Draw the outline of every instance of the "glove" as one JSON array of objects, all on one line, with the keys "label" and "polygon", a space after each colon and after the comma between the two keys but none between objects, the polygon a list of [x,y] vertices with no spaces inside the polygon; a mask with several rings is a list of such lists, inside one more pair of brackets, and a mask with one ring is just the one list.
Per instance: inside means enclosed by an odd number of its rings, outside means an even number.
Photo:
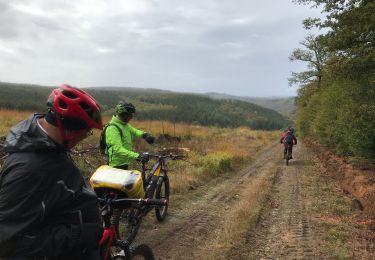
[{"label": "glove", "polygon": [[103,229],[100,224],[101,223],[83,223],[81,226],[81,231],[80,229],[81,237],[81,243],[83,247],[87,250],[91,250],[96,248],[99,246],[99,242],[103,234]]},{"label": "glove", "polygon": [[139,155],[136,159],[138,161],[143,163],[147,163],[149,160],[149,154],[147,153],[143,153]]},{"label": "glove", "polygon": [[152,144],[154,143],[155,139],[154,137],[147,133],[144,133],[142,136],[145,140],[147,143]]}]

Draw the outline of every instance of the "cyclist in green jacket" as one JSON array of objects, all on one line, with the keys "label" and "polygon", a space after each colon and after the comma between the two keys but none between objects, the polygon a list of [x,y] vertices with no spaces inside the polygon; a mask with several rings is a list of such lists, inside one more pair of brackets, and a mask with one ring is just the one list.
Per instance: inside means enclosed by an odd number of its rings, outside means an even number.
[{"label": "cyclist in green jacket", "polygon": [[112,118],[110,122],[105,131],[105,138],[107,146],[106,153],[108,156],[108,164],[113,167],[127,170],[129,163],[135,159],[144,160],[141,154],[133,151],[133,146],[132,142],[133,138],[143,138],[151,145],[154,141],[154,137],[149,134],[138,129],[132,126],[128,123],[133,117],[133,115],[136,111],[135,107],[130,103],[124,101],[120,101],[116,106],[115,110],[116,114]]}]

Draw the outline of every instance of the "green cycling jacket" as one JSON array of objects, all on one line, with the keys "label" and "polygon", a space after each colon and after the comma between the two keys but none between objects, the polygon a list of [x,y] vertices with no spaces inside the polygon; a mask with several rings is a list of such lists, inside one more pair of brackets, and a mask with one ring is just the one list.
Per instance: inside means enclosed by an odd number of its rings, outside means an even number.
[{"label": "green cycling jacket", "polygon": [[116,124],[122,131],[122,136],[119,132],[119,130],[116,126],[110,125],[106,128],[105,136],[107,145],[107,149],[108,161],[109,166],[118,166],[128,164],[132,161],[139,156],[139,153],[133,151],[132,142],[133,138],[140,138],[145,132],[142,131],[133,127],[128,123],[121,121],[117,116],[113,116],[109,124]]}]

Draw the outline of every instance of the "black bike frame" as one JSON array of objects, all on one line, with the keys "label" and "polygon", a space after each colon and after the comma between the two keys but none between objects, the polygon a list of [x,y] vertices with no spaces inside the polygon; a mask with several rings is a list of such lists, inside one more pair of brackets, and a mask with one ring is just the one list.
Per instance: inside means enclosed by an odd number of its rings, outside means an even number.
[{"label": "black bike frame", "polygon": [[117,205],[116,209],[117,208],[121,208],[123,206],[127,206],[134,203],[138,205],[136,206],[139,208],[145,205],[150,206],[159,206],[166,205],[167,201],[163,199],[133,199],[129,198],[123,199],[116,199],[116,193],[111,193],[113,194],[109,194],[109,198],[98,198],[99,202],[104,205],[101,209],[101,213],[104,224],[104,229],[102,237],[99,243],[99,247],[102,248],[106,246],[106,249],[103,260],[108,260],[109,258],[111,247],[115,246],[120,248],[124,250],[125,255],[125,259],[131,259],[130,254],[129,245],[129,241],[125,240],[119,240],[117,234],[115,226],[111,222],[111,218],[113,211],[114,206]]},{"label": "black bike frame", "polygon": [[115,200],[111,197],[112,198],[104,198],[106,199],[98,198],[101,203],[104,203],[104,205],[101,209],[101,213],[104,224],[104,228],[102,237],[99,243],[100,252],[105,248],[104,256],[102,256],[102,260],[106,260],[110,259],[110,255],[111,247],[115,246],[119,247],[124,250],[125,254],[125,259],[130,259],[129,244],[127,241],[122,241],[118,239],[117,233],[114,225],[110,221],[113,211],[112,204]]},{"label": "black bike frame", "polygon": [[142,177],[144,181],[144,186],[145,190],[146,198],[153,198],[158,182],[159,179],[164,177],[167,173],[167,172],[164,168],[165,164],[165,160],[170,156],[167,156],[149,155],[149,156],[158,158],[157,162],[155,163],[150,171],[146,177],[146,168],[145,163],[142,163]]}]

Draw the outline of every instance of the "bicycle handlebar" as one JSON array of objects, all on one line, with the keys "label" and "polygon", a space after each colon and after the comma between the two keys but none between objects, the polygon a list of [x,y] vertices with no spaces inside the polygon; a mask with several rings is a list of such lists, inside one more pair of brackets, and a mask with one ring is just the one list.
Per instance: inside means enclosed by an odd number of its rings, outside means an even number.
[{"label": "bicycle handlebar", "polygon": [[165,199],[152,199],[144,198],[146,199],[138,198],[139,199],[134,198],[116,199],[109,199],[98,198],[99,202],[116,206],[120,206],[126,204],[132,203],[136,203],[141,205],[156,206],[163,206],[167,205],[168,201]]},{"label": "bicycle handlebar", "polygon": [[151,157],[161,159],[165,159],[169,158],[173,160],[180,159],[184,158],[186,156],[181,155],[171,154],[166,155],[154,154],[147,153],[149,157]]}]

